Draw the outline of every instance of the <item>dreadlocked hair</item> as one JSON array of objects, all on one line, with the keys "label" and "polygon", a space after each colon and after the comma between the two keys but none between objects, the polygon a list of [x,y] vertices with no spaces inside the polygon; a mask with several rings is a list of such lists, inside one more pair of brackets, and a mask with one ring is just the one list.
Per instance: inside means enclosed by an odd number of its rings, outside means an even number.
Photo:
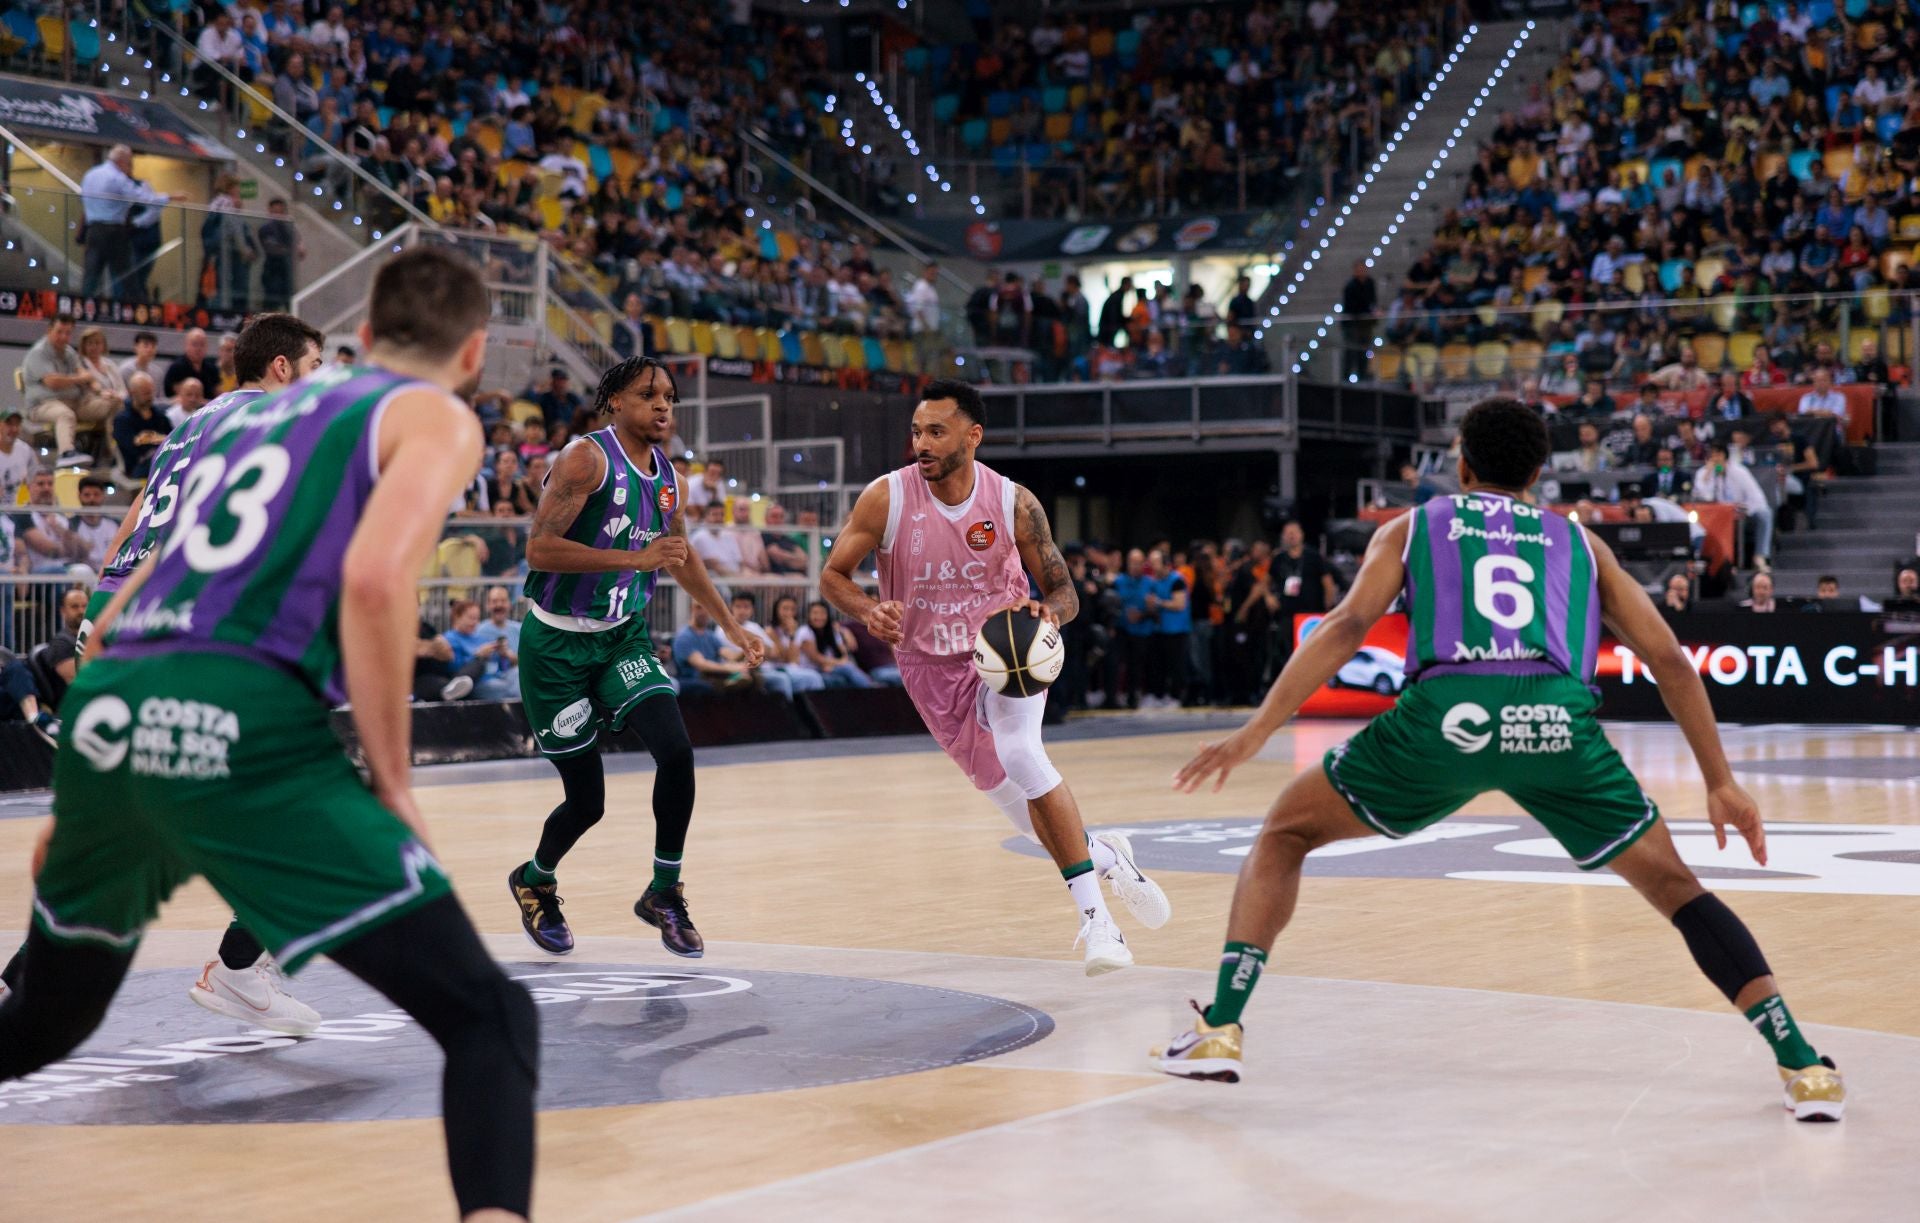
[{"label": "dreadlocked hair", "polygon": [[676,379],[666,364],[654,357],[636,355],[620,362],[607,370],[598,384],[592,407],[595,414],[602,415],[611,413],[611,399],[640,378],[649,368],[659,370],[670,382],[672,402],[678,403],[679,398]]}]

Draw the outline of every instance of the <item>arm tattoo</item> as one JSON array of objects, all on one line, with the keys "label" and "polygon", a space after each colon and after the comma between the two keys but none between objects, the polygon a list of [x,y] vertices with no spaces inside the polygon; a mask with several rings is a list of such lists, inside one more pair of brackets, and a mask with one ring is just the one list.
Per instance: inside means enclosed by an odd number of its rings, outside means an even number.
[{"label": "arm tattoo", "polygon": [[1042,593],[1042,601],[1054,611],[1060,623],[1065,624],[1077,615],[1079,600],[1066,561],[1053,539],[1047,518],[1036,497],[1022,486],[1016,486],[1016,539],[1021,544],[1023,560],[1028,561]]},{"label": "arm tattoo", "polygon": [[586,474],[575,471],[579,464],[567,462],[564,455],[551,474],[547,487],[535,508],[531,532],[533,538],[564,534],[570,529],[597,481],[586,478]]}]

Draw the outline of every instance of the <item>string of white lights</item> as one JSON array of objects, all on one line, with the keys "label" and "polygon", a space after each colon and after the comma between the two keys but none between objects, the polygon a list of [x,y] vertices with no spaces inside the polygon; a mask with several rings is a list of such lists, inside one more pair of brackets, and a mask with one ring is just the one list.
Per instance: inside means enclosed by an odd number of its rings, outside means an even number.
[{"label": "string of white lights", "polygon": [[[951,193],[953,182],[944,178],[932,160],[924,155],[911,129],[905,127],[894,107],[885,100],[874,77],[861,72],[855,74],[855,80],[865,88],[869,103],[880,112],[893,131],[897,132],[909,153],[920,161],[920,167],[931,183],[944,193]],[[853,124],[850,118],[843,121],[841,135],[848,148],[856,147],[857,142],[853,135]],[[979,196],[973,194],[968,201],[977,215],[986,216],[986,210]],[[905,197],[908,204],[918,204],[917,192],[908,192]],[[871,144],[857,144],[863,155],[872,155]],[[826,110],[831,114],[836,99],[830,94]]]},{"label": "string of white lights", "polygon": [[[1435,181],[1441,169],[1536,27],[1531,19],[1501,58],[1493,72],[1469,104],[1429,166],[1423,173],[1364,262],[1370,269],[1390,244],[1423,194]],[[1390,141],[1376,165],[1381,165],[1419,114],[1478,30],[1471,26],[1458,48],[1449,58],[1448,65],[1428,88],[1394,141]],[[1332,311],[1323,318],[1315,333],[1292,366],[1292,374],[1301,373],[1305,363],[1318,348],[1343,309],[1337,302]],[[1329,232],[1329,239],[1347,215],[1344,207],[1343,214]],[[1358,372],[1348,374],[1348,382],[1358,382]],[[1328,239],[1322,239],[1321,251],[1329,245]],[[1363,182],[1358,191],[1366,190]]]}]

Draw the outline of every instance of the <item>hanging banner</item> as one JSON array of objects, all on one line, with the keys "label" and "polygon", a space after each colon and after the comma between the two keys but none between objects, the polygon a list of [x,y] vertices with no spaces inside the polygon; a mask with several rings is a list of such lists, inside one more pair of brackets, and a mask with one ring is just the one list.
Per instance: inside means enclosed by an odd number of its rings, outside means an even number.
[{"label": "hanging banner", "polygon": [[0,124],[22,139],[107,146],[124,143],[138,152],[171,157],[231,162],[235,154],[159,102],[111,94],[85,87],[0,75]]}]

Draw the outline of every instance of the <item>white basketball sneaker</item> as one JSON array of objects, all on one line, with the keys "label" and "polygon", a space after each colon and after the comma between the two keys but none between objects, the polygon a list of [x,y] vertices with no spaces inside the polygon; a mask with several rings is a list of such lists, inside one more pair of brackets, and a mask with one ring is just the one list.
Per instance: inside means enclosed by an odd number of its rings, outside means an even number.
[{"label": "white basketball sneaker", "polygon": [[1158,929],[1169,921],[1171,914],[1170,902],[1161,888],[1141,872],[1131,852],[1130,839],[1121,832],[1098,833],[1093,839],[1113,850],[1117,862],[1100,876],[1110,887],[1114,895],[1137,921],[1148,929]]},{"label": "white basketball sneaker", "polygon": [[204,1009],[235,1020],[292,1036],[310,1036],[323,1020],[317,1012],[285,991],[285,979],[269,955],[263,953],[253,965],[241,970],[228,969],[217,956],[208,962],[188,993],[191,999]]},{"label": "white basketball sneaker", "polygon": [[1103,914],[1090,918],[1084,923],[1075,943],[1076,948],[1085,943],[1085,974],[1091,977],[1133,966],[1134,958],[1123,936],[1110,917]]}]

